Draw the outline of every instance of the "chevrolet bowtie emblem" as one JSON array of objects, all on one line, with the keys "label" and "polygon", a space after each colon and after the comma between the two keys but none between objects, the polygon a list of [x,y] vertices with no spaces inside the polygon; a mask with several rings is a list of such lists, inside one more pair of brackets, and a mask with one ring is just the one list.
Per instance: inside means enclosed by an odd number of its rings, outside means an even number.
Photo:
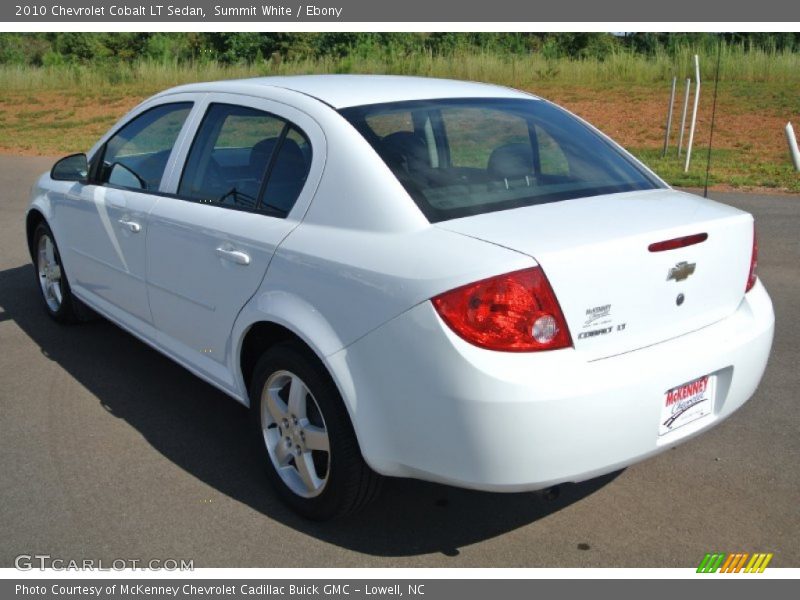
[{"label": "chevrolet bowtie emblem", "polygon": [[690,263],[683,261],[678,263],[673,267],[669,269],[668,273],[667,280],[674,280],[678,282],[685,280],[695,272],[696,267],[696,263]]}]

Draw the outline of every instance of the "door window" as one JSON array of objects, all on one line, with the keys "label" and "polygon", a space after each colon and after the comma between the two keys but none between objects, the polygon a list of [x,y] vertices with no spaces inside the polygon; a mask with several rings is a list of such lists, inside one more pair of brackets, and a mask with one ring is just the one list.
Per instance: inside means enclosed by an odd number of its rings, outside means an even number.
[{"label": "door window", "polygon": [[287,214],[294,204],[302,189],[307,177],[311,161],[311,146],[306,136],[294,126],[289,125],[270,171],[269,177],[262,200],[264,207]]},{"label": "door window", "polygon": [[169,156],[185,121],[192,107],[192,102],[183,102],[160,105],[139,115],[127,123],[108,140],[99,154],[103,158],[96,177],[98,184],[110,184],[114,186],[138,190],[157,191],[161,183]]},{"label": "door window", "polygon": [[310,164],[311,150],[307,137],[296,127],[280,117],[249,107],[223,104],[212,104],[203,120],[189,154],[178,191],[179,196],[211,204],[253,210],[258,210],[277,215],[285,215],[291,209],[305,182]]}]

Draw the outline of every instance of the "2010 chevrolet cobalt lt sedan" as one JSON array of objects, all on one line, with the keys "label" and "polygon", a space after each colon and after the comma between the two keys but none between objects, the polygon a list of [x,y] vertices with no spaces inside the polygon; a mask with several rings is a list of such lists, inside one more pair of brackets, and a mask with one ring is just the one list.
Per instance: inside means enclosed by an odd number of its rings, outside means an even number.
[{"label": "2010 chevrolet cobalt lt sedan", "polygon": [[26,220],[27,237],[46,311],[60,323],[99,313],[250,408],[270,478],[283,499],[304,516],[322,519],[353,511],[375,496],[381,475],[420,478],[474,489],[501,491],[535,490],[611,472],[683,442],[728,417],[753,395],[767,364],[775,322],[770,299],[756,275],[757,249],[753,218],[745,212],[673,189],[598,130],[551,103],[526,93],[492,85],[420,78],[340,75],[267,78],[188,85],[162,92],[131,111],[88,152],[63,158],[35,184]]}]

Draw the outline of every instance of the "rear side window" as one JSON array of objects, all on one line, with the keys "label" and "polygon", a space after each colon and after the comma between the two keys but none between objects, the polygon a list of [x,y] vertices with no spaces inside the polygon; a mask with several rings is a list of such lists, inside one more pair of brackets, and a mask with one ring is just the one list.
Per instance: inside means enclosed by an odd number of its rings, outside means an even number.
[{"label": "rear side window", "polygon": [[466,98],[400,102],[347,108],[340,111],[374,148],[431,222],[563,200],[663,187],[659,181],[617,147],[565,111],[544,101],[523,99]]},{"label": "rear side window", "polygon": [[293,125],[284,119],[260,110],[242,106],[223,104],[211,104],[198,131],[188,156],[178,191],[178,196],[207,203],[242,209],[263,211],[278,216],[288,213],[304,185],[310,165],[311,151],[306,137]]},{"label": "rear side window", "polygon": [[269,209],[279,212],[288,213],[294,204],[302,189],[307,178],[311,160],[311,146],[306,136],[294,126],[289,125],[287,129],[285,135],[269,172],[269,178],[262,199],[262,204]]},{"label": "rear side window", "polygon": [[157,191],[161,183],[169,156],[186,119],[192,107],[192,102],[159,105],[135,117],[121,128],[108,140],[99,154],[103,162],[99,165],[96,179],[98,184],[107,184],[130,189],[148,191]]}]

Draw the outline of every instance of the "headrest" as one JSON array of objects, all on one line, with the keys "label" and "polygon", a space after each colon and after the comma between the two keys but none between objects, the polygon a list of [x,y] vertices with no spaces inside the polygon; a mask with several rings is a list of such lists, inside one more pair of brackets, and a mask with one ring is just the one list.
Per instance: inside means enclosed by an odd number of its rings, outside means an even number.
[{"label": "headrest", "polygon": [[259,169],[264,169],[273,151],[278,140],[277,136],[261,140],[252,147],[250,155],[249,163],[252,168]]},{"label": "headrest", "polygon": [[488,163],[488,169],[494,176],[505,178],[520,178],[533,173],[533,158],[530,143],[512,143],[496,148],[491,154]]},{"label": "headrest", "polygon": [[381,143],[384,149],[396,160],[403,161],[408,161],[409,167],[418,166],[429,166],[429,159],[427,147],[425,141],[415,133],[411,132],[402,131],[390,134],[382,138]]}]

